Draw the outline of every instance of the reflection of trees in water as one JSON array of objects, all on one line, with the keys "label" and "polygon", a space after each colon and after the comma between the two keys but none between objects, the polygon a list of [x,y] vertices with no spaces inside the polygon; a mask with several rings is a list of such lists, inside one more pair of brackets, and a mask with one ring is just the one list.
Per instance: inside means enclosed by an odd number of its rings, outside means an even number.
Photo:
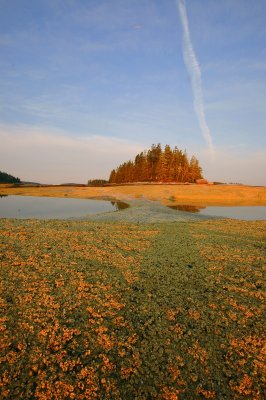
[{"label": "reflection of trees in water", "polygon": [[0,198],[5,197],[9,196],[5,194],[0,194]]},{"label": "reflection of trees in water", "polygon": [[119,201],[111,201],[111,204],[116,207],[117,210],[122,210],[127,208],[130,206],[127,203]]},{"label": "reflection of trees in water", "polygon": [[204,206],[202,206],[186,205],[172,205],[167,207],[169,207],[169,208],[181,211],[191,212],[195,213],[201,211],[199,210],[207,208]]}]

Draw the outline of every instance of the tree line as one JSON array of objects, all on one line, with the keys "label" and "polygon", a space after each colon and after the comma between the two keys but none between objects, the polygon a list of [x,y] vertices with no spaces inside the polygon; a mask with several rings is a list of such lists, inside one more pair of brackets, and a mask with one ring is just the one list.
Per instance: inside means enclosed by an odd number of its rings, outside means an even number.
[{"label": "tree line", "polygon": [[0,183],[19,183],[21,182],[19,178],[13,176],[7,173],[3,172],[0,171]]},{"label": "tree line", "polygon": [[116,169],[112,170],[109,179],[110,183],[150,182],[194,182],[198,179],[203,178],[202,174],[202,170],[196,157],[194,155],[189,159],[186,151],[179,150],[176,145],[173,149],[168,145],[166,145],[163,150],[159,142],[157,145],[153,144],[149,150],[146,150],[140,153],[136,156],[134,161],[128,161],[121,164]]}]

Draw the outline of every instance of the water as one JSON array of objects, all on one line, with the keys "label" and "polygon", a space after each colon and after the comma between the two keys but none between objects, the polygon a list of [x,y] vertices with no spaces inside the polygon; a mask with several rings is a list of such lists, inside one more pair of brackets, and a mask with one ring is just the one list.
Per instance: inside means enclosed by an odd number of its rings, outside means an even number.
[{"label": "water", "polygon": [[81,199],[61,198],[27,196],[18,196],[12,195],[8,196],[0,195],[0,218],[21,218],[19,219],[27,218],[50,219],[60,219],[84,217],[89,214],[94,214],[102,212],[115,211],[128,207],[126,203],[115,201]]},{"label": "water", "polygon": [[181,211],[197,213],[197,214],[209,216],[215,216],[235,219],[248,220],[266,220],[266,206],[206,206],[180,205],[173,205],[169,208],[175,209]]}]

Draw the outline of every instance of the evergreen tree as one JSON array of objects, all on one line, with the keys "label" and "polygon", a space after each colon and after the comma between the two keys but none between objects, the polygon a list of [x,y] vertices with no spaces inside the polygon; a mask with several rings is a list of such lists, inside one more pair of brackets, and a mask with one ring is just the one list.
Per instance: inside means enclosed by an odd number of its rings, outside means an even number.
[{"label": "evergreen tree", "polygon": [[110,174],[109,181],[111,183],[115,183],[116,181],[116,171],[113,169]]},{"label": "evergreen tree", "polygon": [[172,161],[170,169],[170,173],[171,181],[175,181],[176,182],[180,181],[181,169],[181,157],[182,153],[175,145],[175,147],[172,154]]},{"label": "evergreen tree", "polygon": [[190,178],[189,163],[187,154],[186,149],[182,155],[181,165],[182,169],[181,168],[182,174],[182,178],[181,182],[190,182]]},{"label": "evergreen tree", "polygon": [[153,144],[150,150],[148,150],[147,154],[148,170],[149,174],[148,181],[157,181],[157,176],[158,164],[162,151],[160,143],[156,145]]},{"label": "evergreen tree", "polygon": [[172,159],[172,151],[169,145],[166,145],[164,150],[165,151],[161,153],[157,167],[157,174],[158,180],[164,182],[168,182],[171,180],[170,177],[170,171]]},{"label": "evergreen tree", "polygon": [[199,165],[199,162],[194,155],[191,158],[189,166],[190,173],[190,177],[189,177],[190,182],[194,182],[198,179],[201,179],[202,177],[202,169]]}]

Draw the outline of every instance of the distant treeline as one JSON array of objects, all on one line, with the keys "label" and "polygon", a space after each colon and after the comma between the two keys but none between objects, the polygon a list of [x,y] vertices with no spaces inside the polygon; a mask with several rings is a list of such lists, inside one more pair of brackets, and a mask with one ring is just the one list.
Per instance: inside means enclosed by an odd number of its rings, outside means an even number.
[{"label": "distant treeline", "polygon": [[1,172],[0,170],[0,183],[19,183],[21,182],[19,178],[13,176],[4,172]]},{"label": "distant treeline", "polygon": [[88,180],[88,185],[91,186],[103,186],[109,183],[107,182],[109,181],[102,179],[90,179],[92,180]]},{"label": "distant treeline", "polygon": [[202,179],[202,169],[199,165],[199,163],[195,156],[192,156],[189,160],[186,151],[179,150],[176,146],[173,150],[168,144],[163,150],[160,144],[152,145],[150,149],[147,151],[142,152],[136,156],[134,161],[129,161],[125,162],[112,171],[110,175],[109,182],[112,183],[147,182],[194,182],[198,179]]}]

